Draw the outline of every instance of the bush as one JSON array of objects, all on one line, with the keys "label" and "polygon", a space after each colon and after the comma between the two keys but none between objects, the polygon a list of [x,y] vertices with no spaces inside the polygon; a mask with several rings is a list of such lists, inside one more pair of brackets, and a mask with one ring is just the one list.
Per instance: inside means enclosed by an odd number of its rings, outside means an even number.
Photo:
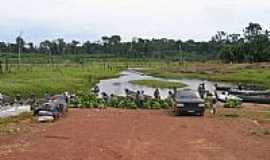
[{"label": "bush", "polygon": [[155,100],[153,99],[151,103],[151,109],[161,109],[161,104],[160,106],[159,100]]},{"label": "bush", "polygon": [[[130,109],[137,109],[138,107],[137,101],[126,97],[116,97],[116,96],[112,98],[107,102],[97,97],[95,94],[91,93],[82,92],[78,92],[75,104],[72,104],[72,106],[75,106],[79,108],[94,108],[105,109],[107,106],[115,108]],[[169,104],[170,102],[166,100],[160,100],[148,98],[146,98],[145,101],[145,109],[165,109],[169,108]]]},{"label": "bush", "polygon": [[230,99],[231,100],[227,100],[227,101],[224,105],[225,108],[240,108],[242,103],[242,102],[238,100]]},{"label": "bush", "polygon": [[168,109],[169,107],[169,105],[167,101],[165,100],[160,100],[159,102],[161,106],[162,109]]},{"label": "bush", "polygon": [[98,98],[95,94],[88,92],[90,93],[86,92],[78,92],[77,94],[76,101],[74,105],[78,107],[79,108],[105,108],[105,103],[102,99]]}]

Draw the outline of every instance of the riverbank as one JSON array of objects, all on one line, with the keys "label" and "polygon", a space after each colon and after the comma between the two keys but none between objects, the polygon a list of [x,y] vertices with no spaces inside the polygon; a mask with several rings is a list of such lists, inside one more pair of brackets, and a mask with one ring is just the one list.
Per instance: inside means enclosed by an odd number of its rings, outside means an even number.
[{"label": "riverbank", "polygon": [[270,89],[270,64],[266,63],[260,64],[236,64],[232,65],[228,64],[213,64],[193,63],[189,64],[176,66],[166,66],[144,69],[139,71],[149,75],[164,78],[172,78],[176,79],[187,78],[203,79],[213,81],[227,82],[234,83],[240,83],[253,84],[264,87]]},{"label": "riverbank", "polygon": [[103,64],[95,63],[97,64],[81,65],[64,65],[62,64],[50,66],[51,65],[25,65],[20,68],[8,73],[2,73],[0,77],[0,93],[11,96],[16,96],[14,95],[19,94],[23,97],[28,97],[32,94],[39,96],[43,96],[47,92],[50,94],[57,94],[61,93],[65,91],[74,92],[81,91],[79,90],[88,91],[92,87],[100,80],[118,76],[119,74],[125,68],[116,66],[110,67],[104,66]]}]

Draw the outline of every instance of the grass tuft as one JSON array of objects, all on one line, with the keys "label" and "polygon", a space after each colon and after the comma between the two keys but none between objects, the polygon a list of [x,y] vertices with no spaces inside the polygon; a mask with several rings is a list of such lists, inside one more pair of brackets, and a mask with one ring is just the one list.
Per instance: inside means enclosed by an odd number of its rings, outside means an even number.
[{"label": "grass tuft", "polygon": [[170,82],[166,81],[154,80],[134,80],[136,81],[131,81],[132,84],[141,85],[154,88],[159,88],[164,89],[162,88],[167,88],[171,89],[175,87],[178,88],[182,88],[186,87],[186,85],[182,83],[178,82]]}]

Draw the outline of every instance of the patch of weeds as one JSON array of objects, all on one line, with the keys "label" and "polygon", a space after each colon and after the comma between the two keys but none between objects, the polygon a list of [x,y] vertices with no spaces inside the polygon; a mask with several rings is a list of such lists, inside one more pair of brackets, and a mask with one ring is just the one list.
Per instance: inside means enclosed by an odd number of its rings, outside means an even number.
[{"label": "patch of weeds", "polygon": [[237,113],[227,113],[223,115],[226,117],[235,118],[239,118],[241,116]]},{"label": "patch of weeds", "polygon": [[240,116],[241,115],[237,112],[223,112],[218,114],[222,117],[233,118],[239,118]]},{"label": "patch of weeds", "polygon": [[270,128],[258,128],[250,130],[250,133],[251,135],[262,136],[268,135],[269,137],[270,133]]},{"label": "patch of weeds", "polygon": [[21,131],[24,131],[28,128],[22,127],[23,126],[19,123],[25,120],[33,119],[32,118],[32,114],[30,113],[23,113],[17,116],[10,117],[4,118],[0,118],[0,135],[7,135],[14,134]]},{"label": "patch of weeds", "polygon": [[270,119],[270,111],[264,113],[264,117],[267,119]]},{"label": "patch of weeds", "polygon": [[224,104],[224,108],[241,108],[241,106],[242,102],[238,100],[231,99],[229,100]]}]

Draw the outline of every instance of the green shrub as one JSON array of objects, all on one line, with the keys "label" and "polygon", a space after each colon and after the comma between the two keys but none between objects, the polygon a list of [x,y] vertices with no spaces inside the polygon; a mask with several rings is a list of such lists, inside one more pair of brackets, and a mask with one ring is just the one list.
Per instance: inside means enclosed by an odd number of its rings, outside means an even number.
[{"label": "green shrub", "polygon": [[159,102],[160,104],[162,109],[168,109],[169,107],[169,105],[166,100],[160,100]]},{"label": "green shrub", "polygon": [[224,105],[225,108],[240,108],[242,103],[241,101],[237,100],[229,99],[231,100],[227,100],[227,101]]},{"label": "green shrub", "polygon": [[105,102],[101,99],[98,98],[95,94],[88,92],[78,92],[77,95],[75,105],[79,108],[105,108]]},{"label": "green shrub", "polygon": [[[112,98],[107,102],[99,98],[94,94],[92,93],[82,92],[78,92],[77,95],[76,101],[73,105],[79,108],[96,108],[103,109],[107,107],[119,108],[126,109],[137,109],[138,107],[137,101],[126,97],[116,97],[116,96]],[[145,101],[144,105],[145,109],[165,109],[169,108],[169,101],[164,100],[160,100],[148,98],[146,98]]]}]

